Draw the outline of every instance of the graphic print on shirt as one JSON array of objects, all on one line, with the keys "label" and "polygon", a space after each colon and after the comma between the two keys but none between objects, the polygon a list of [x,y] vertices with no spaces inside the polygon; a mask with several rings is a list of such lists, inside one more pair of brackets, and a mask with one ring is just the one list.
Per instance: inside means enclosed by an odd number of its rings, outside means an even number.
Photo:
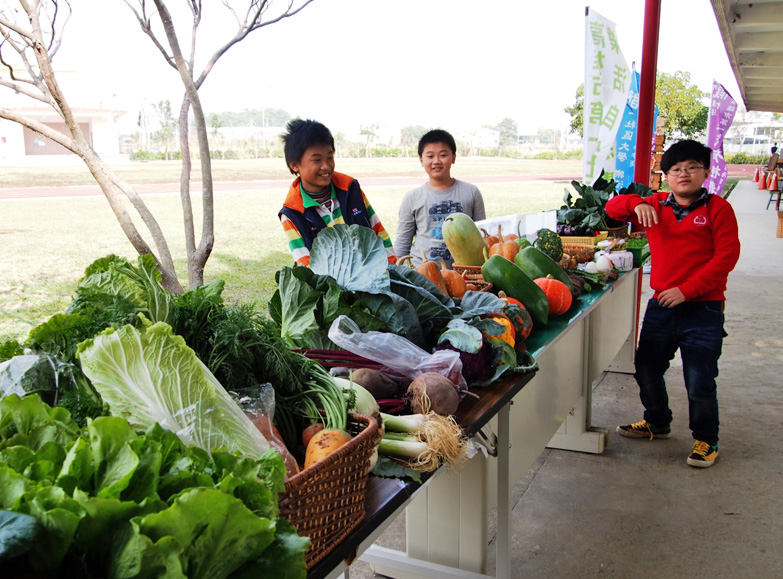
[{"label": "graphic print on shirt", "polygon": [[432,239],[440,241],[440,244],[432,247],[429,257],[432,261],[440,259],[450,261],[452,260],[451,254],[443,241],[442,230],[442,226],[445,219],[448,215],[458,212],[464,212],[461,203],[454,201],[445,201],[429,206],[429,234]]},{"label": "graphic print on shirt", "polygon": [[700,226],[706,225],[707,223],[707,217],[703,215],[698,215],[694,217],[694,224]]}]

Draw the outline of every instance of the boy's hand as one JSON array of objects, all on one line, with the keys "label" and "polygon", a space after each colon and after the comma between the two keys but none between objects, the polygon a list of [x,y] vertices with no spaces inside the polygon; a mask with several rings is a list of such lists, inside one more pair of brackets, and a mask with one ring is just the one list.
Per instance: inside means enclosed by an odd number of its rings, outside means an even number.
[{"label": "boy's hand", "polygon": [[660,292],[657,299],[660,305],[667,308],[671,308],[686,301],[685,297],[682,292],[677,286]]},{"label": "boy's hand", "polygon": [[654,208],[646,202],[642,202],[634,208],[634,211],[640,224],[645,227],[650,227],[658,223],[658,215]]}]

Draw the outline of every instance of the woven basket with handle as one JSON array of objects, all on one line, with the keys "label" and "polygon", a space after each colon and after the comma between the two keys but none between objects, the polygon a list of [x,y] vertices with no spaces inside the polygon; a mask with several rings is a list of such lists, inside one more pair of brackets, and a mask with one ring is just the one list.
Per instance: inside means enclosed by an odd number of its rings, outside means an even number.
[{"label": "woven basket with handle", "polygon": [[305,556],[307,567],[311,568],[329,554],[331,550],[361,524],[365,514],[365,494],[371,457],[377,444],[378,423],[375,419],[365,415],[350,413],[349,418],[349,431],[355,435],[350,441],[324,459],[297,474],[285,483],[285,492],[279,495],[280,516],[288,519],[296,528],[299,535],[309,537],[311,545]]}]

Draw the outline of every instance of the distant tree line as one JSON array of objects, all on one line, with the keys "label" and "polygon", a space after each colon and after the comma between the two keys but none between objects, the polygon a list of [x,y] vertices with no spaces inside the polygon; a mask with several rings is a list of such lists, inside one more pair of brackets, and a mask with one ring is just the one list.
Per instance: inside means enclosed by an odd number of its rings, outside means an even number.
[{"label": "distant tree line", "polygon": [[[294,117],[284,109],[246,109],[242,111],[214,112],[207,115],[212,158],[225,159],[282,158],[282,140],[275,136],[264,135],[261,131],[248,137],[229,137],[220,129],[239,127],[284,127]],[[399,138],[388,142],[381,141],[379,126],[373,123],[361,127],[358,138],[349,139],[343,132],[334,132],[337,154],[342,157],[365,158],[417,157],[419,139],[432,128],[421,125],[410,125],[401,128]],[[146,135],[140,132],[132,135],[134,160],[180,159],[178,145],[173,138],[179,121],[173,117],[169,101],[162,101],[154,104],[150,120],[160,127],[156,130],[151,130]],[[498,132],[498,142],[492,146],[482,146],[456,137],[459,155],[464,156],[504,157],[571,158],[577,157],[582,153],[550,151],[536,154],[531,153],[528,146],[524,151],[518,147],[518,127],[516,121],[507,117],[496,124],[483,127]],[[551,147],[559,137],[559,131],[543,128],[536,137],[536,143]]]}]

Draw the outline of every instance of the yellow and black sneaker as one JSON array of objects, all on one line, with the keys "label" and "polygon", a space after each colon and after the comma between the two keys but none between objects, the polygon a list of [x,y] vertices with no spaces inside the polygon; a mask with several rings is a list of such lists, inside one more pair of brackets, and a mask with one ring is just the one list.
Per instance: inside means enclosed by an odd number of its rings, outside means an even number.
[{"label": "yellow and black sneaker", "polygon": [[718,455],[718,450],[717,445],[713,446],[701,441],[695,441],[692,452],[687,459],[687,464],[696,467],[704,468],[712,466],[716,460]]},{"label": "yellow and black sneaker", "polygon": [[623,436],[637,438],[648,438],[651,440],[654,438],[668,439],[671,433],[671,428],[661,428],[653,425],[645,420],[642,421],[626,425],[621,425],[616,428],[616,432]]}]

